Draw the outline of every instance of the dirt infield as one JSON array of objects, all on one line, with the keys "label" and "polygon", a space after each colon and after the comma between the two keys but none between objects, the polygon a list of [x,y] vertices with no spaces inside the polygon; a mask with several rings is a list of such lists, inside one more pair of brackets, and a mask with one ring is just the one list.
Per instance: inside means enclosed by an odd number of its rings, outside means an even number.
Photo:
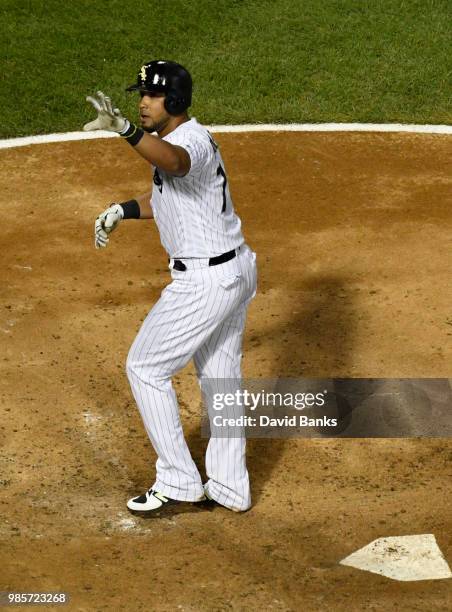
[{"label": "dirt infield", "polygon": [[[149,189],[149,169],[123,142],[101,140],[0,150],[2,277],[0,331],[1,344],[1,590],[69,592],[72,610],[214,611],[231,610],[450,610],[452,580],[404,583],[337,565],[348,554],[380,536],[434,533],[447,560],[452,563],[451,497],[452,445],[449,439],[386,439],[249,440],[248,452],[254,507],[240,516],[219,508],[146,521],[128,515],[124,501],[151,484],[155,459],[130,392],[124,368],[126,355],[142,321],[170,277],[154,221],[129,221],[121,225],[104,252],[93,249],[93,220],[110,201],[128,199]],[[451,136],[399,134],[333,134],[269,133],[215,135],[222,149],[237,210],[242,218],[246,239],[258,255],[259,291],[249,310],[243,364],[245,377],[450,377],[452,326],[448,270],[452,142]],[[199,428],[200,400],[193,366],[189,366],[175,378],[186,436],[197,463],[201,468],[206,445]]]}]

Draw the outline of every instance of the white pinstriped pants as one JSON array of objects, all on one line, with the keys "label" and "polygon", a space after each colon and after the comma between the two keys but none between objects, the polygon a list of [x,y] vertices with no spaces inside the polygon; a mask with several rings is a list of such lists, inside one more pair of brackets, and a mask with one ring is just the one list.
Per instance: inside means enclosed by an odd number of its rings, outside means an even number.
[{"label": "white pinstriped pants", "polygon": [[[133,395],[140,411],[146,431],[157,454],[155,489],[171,499],[197,501],[203,498],[204,490],[199,472],[192,458],[183,434],[176,395],[170,378],[185,366],[193,357],[200,386],[203,379],[241,378],[241,350],[247,307],[255,294],[257,281],[256,254],[244,244],[235,258],[225,263],[209,267],[206,260],[184,260],[187,271],[170,270],[173,280],[163,291],[160,298],[148,314],[129,352],[126,368]],[[249,480],[246,464],[246,438],[211,437],[206,452],[206,471],[208,478],[205,489],[209,496],[230,509],[247,510],[251,504]]]}]

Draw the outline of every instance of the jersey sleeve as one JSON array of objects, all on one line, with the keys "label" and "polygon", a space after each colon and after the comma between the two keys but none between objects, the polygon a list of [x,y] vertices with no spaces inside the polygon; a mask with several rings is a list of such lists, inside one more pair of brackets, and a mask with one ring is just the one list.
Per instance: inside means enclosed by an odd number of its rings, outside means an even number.
[{"label": "jersey sleeve", "polygon": [[208,142],[201,136],[192,131],[187,131],[179,135],[176,131],[174,134],[170,133],[165,139],[172,144],[183,147],[189,154],[191,162],[190,170],[188,174],[197,173],[205,166],[209,156],[211,148]]}]

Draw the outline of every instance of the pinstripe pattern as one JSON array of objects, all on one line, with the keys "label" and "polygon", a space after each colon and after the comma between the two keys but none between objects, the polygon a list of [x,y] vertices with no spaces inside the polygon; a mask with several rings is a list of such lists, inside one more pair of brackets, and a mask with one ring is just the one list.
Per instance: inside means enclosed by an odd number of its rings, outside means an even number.
[{"label": "pinstripe pattern", "polygon": [[[159,230],[162,244],[171,258],[208,258],[231,250],[243,243],[240,218],[235,214],[227,182],[219,172],[219,166],[224,170],[224,163],[217,146],[206,129],[193,118],[180,125],[163,139],[175,145],[183,146],[190,154],[191,166],[189,173],[183,177],[172,176],[159,169],[159,175],[162,180],[161,190],[154,188],[151,201],[154,217]],[[223,213],[224,197],[226,201],[226,208]]]},{"label": "pinstripe pattern", "polygon": [[[148,314],[129,352],[126,368],[132,391],[149,437],[158,456],[155,483],[151,486],[169,498],[187,501],[198,501],[204,492],[200,476],[186,443],[181,425],[177,400],[170,378],[193,358],[201,386],[203,378],[241,378],[240,364],[242,341],[248,304],[255,295],[257,278],[255,253],[244,244],[235,258],[223,264],[209,267],[207,261],[202,259],[189,259],[187,271],[181,272],[173,269],[170,262],[172,281],[163,291],[160,298]],[[245,438],[211,438],[206,455],[206,469],[209,479],[205,487],[208,495],[230,509],[247,510],[251,503],[249,481],[245,459]]]}]

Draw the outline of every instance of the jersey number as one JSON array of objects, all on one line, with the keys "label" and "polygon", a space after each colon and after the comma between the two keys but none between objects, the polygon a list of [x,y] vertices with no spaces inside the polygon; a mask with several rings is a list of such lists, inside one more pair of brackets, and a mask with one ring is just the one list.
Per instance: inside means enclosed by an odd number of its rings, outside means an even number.
[{"label": "jersey number", "polygon": [[163,182],[161,177],[159,173],[157,168],[156,167],[154,173],[153,178],[153,182],[157,187],[159,189],[160,193],[162,193],[163,187]]},{"label": "jersey number", "polygon": [[227,180],[225,172],[220,163],[217,169],[217,176],[222,176],[223,178],[223,187],[222,185],[223,193],[223,200],[222,211],[220,212],[224,213],[226,209],[226,192]]}]

